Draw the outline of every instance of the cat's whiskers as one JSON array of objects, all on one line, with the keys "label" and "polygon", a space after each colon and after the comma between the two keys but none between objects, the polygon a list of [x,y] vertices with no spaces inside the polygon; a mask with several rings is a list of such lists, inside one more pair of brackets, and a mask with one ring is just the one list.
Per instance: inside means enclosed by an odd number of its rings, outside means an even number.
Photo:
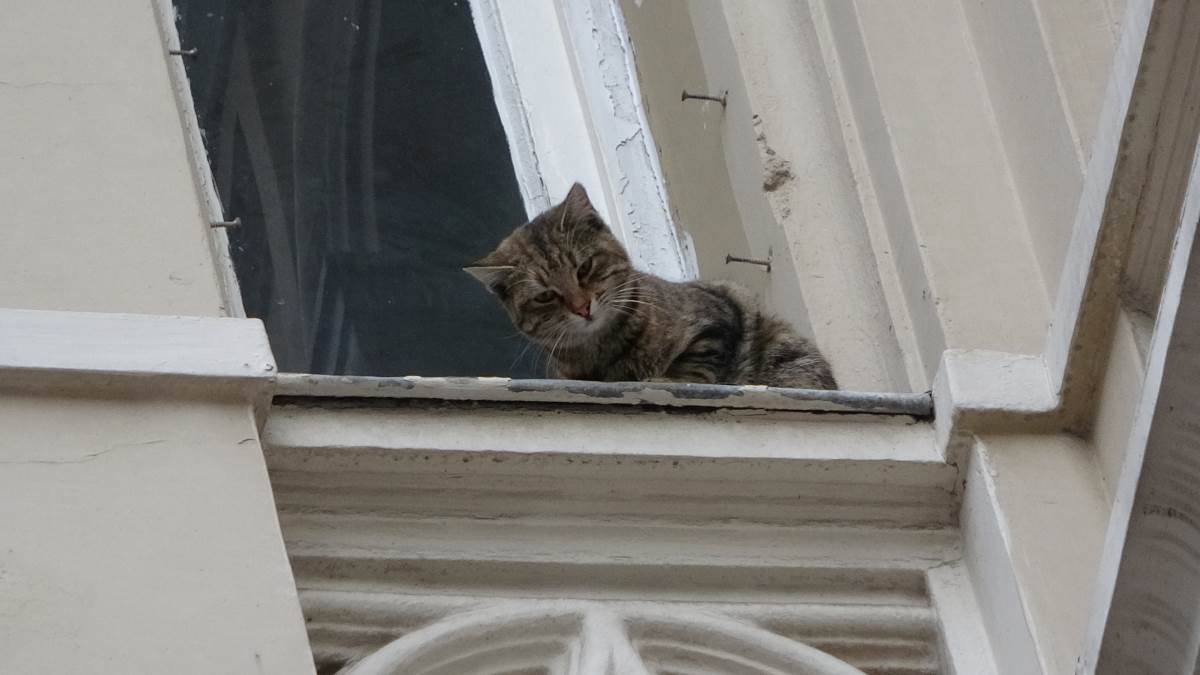
[{"label": "cat's whiskers", "polygon": [[632,286],[640,280],[640,276],[636,278],[630,279],[617,285],[602,291],[597,295],[597,301],[600,302],[610,301],[614,298],[619,298],[632,293],[637,293],[641,288]]},{"label": "cat's whiskers", "polygon": [[617,303],[624,307],[630,307],[630,305],[644,305],[657,311],[665,313],[665,311],[661,306],[647,301],[631,299],[622,299]]},{"label": "cat's whiskers", "polygon": [[663,311],[661,306],[652,300],[661,300],[656,294],[645,292],[645,289],[628,289],[606,297],[610,302],[617,303],[633,303],[644,304],[653,307],[659,311]]},{"label": "cat's whiskers", "polygon": [[635,284],[645,278],[645,274],[637,273],[635,272],[633,277],[607,290],[612,291],[620,290]]},{"label": "cat's whiskers", "polygon": [[525,345],[518,354],[516,358],[512,362],[509,367],[510,372],[516,365],[525,355],[529,350],[535,343],[531,340],[527,340]]},{"label": "cat's whiskers", "polygon": [[620,308],[628,312],[630,316],[644,321],[651,320],[655,320],[655,317],[666,316],[667,314],[661,307],[647,303],[642,303],[627,301],[623,301],[619,304]]},{"label": "cat's whiskers", "polygon": [[560,343],[570,327],[568,323],[564,322],[562,326],[559,330],[556,338],[547,355],[546,365],[547,371],[551,361],[554,361],[555,354]]},{"label": "cat's whiskers", "polygon": [[622,301],[628,299],[637,299],[647,295],[641,286],[631,286],[626,284],[621,286],[616,286],[603,292],[600,296],[605,300],[612,302]]},{"label": "cat's whiskers", "polygon": [[636,279],[614,287],[606,292],[621,296],[641,296],[659,299],[657,293],[652,287],[642,284],[632,285],[641,279]]}]

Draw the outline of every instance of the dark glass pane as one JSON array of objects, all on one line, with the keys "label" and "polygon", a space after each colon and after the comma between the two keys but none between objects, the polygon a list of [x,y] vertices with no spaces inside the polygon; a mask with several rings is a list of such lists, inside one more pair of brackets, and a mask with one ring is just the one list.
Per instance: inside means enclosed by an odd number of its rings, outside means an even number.
[{"label": "dark glass pane", "polygon": [[378,375],[536,375],[533,357],[492,298],[459,268],[485,253],[526,216],[467,0],[184,0],[177,3],[181,43],[200,52],[186,61],[197,112],[227,217],[240,217],[244,226],[229,231],[233,257],[248,315],[263,318],[282,371]]}]

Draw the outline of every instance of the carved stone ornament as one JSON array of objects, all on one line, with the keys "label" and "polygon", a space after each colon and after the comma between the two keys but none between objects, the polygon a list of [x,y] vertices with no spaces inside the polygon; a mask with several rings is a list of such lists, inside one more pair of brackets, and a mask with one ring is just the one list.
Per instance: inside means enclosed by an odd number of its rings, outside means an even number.
[{"label": "carved stone ornament", "polygon": [[536,601],[510,603],[454,615],[396,640],[340,671],[339,675],[468,675],[488,673],[509,673],[559,675],[656,675],[660,673],[684,674],[793,675],[863,675],[860,670],[817,649],[737,620],[706,612],[682,612],[648,604],[623,605],[616,609],[602,603],[574,601]]}]

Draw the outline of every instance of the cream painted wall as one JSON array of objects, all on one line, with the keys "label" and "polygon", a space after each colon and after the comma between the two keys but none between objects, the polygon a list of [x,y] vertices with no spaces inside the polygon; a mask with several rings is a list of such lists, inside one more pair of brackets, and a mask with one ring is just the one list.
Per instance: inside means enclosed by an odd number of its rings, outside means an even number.
[{"label": "cream painted wall", "polygon": [[[20,327],[0,348],[0,673],[312,673],[313,667],[291,571],[284,550],[250,400],[235,387],[222,401],[188,399],[183,385],[208,390],[205,380],[165,384],[153,398],[123,398],[104,380],[78,381],[71,395],[39,382],[38,367],[23,366]],[[85,3],[43,0],[0,7],[0,236],[0,308],[207,316],[223,314],[222,301],[169,71],[153,2]],[[96,359],[100,371],[122,350],[121,341],[83,340],[91,349],[71,345],[69,333],[50,344],[35,345],[49,361]],[[168,372],[183,355],[155,360],[157,368]],[[201,372],[213,365],[199,356],[188,367]],[[256,376],[265,384],[273,365],[261,364]],[[194,322],[186,318],[163,318],[184,328]],[[244,344],[226,344],[231,360]],[[246,368],[263,355],[246,353]],[[179,350],[166,339],[156,349]]]},{"label": "cream painted wall", "polygon": [[1094,420],[1091,427],[1090,440],[1110,504],[1120,477],[1120,473],[1130,447],[1130,436],[1145,376],[1145,357],[1140,348],[1132,317],[1126,310],[1120,310],[1112,330],[1111,341],[1102,379],[1094,401]]},{"label": "cream painted wall", "polygon": [[284,551],[255,424],[248,405],[236,402],[55,398],[5,392],[0,401],[0,475],[0,673],[273,673],[288,675],[313,671],[292,577]]},{"label": "cream painted wall", "polygon": [[67,0],[42,0],[26,3],[6,3],[0,10],[0,158],[0,307],[201,315],[216,315],[223,312],[205,230],[167,69],[165,50],[150,1],[84,4]]},{"label": "cream painted wall", "polygon": [[[970,451],[960,521],[963,529],[965,557],[972,572],[1000,673],[1038,673],[1064,675],[1071,673],[1084,633],[1109,513],[1091,447],[1068,434],[979,433]],[[1041,668],[1017,662],[1031,651],[1035,653]]]},{"label": "cream painted wall", "polygon": [[[723,2],[623,2],[649,113],[678,218],[694,234],[702,270],[712,277],[727,249],[744,241],[754,255],[769,247],[794,275],[750,280],[785,310],[800,296],[808,324],[847,389],[920,390],[928,386],[944,348],[985,349],[1027,354],[1041,353],[1060,281],[1114,49],[1121,0],[1068,0],[1052,5],[1036,0],[991,4],[968,0],[920,0],[900,10],[888,3],[811,0],[795,3]],[[729,106],[677,100],[681,89],[729,94]],[[735,214],[742,229],[713,225]],[[778,169],[768,188],[763,178]]]},{"label": "cream painted wall", "polygon": [[726,0],[721,5],[737,57],[739,72],[758,120],[761,171],[788,165],[788,176],[774,183],[767,196],[785,235],[787,249],[800,271],[802,290],[815,333],[829,358],[838,366],[839,383],[847,389],[890,391],[925,391],[928,383],[904,302],[894,256],[882,233],[869,227],[846,146],[834,88],[822,55],[822,46],[812,12],[805,4]]},{"label": "cream painted wall", "polygon": [[[701,278],[734,280],[750,288],[807,335],[814,335],[801,288],[806,271],[797,268],[787,241],[763,193],[763,172],[754,138],[751,109],[738,73],[738,65],[718,3],[644,2],[621,0],[620,4],[635,52],[636,66],[647,115],[658,150],[675,221],[692,236]],[[684,89],[692,93],[729,93],[727,109],[714,102],[680,101]],[[773,253],[772,273],[753,265],[725,264],[725,255],[766,259],[769,250]]]},{"label": "cream painted wall", "polygon": [[1014,0],[992,3],[964,0],[962,4],[996,123],[1001,132],[1012,180],[1019,194],[1031,241],[1049,295],[1056,294],[1071,234],[1072,219],[1082,190],[1082,174],[1090,154],[1116,42],[1114,23],[1106,0]]}]

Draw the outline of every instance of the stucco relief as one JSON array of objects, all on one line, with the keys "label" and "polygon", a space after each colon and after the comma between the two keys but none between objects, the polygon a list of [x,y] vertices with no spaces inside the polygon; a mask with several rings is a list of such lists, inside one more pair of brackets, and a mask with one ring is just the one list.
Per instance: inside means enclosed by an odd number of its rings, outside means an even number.
[{"label": "stucco relief", "polygon": [[648,604],[636,604],[614,608],[600,603],[572,601],[531,601],[510,603],[457,614],[398,639],[340,671],[340,675],[471,675],[477,673],[544,673],[548,675],[641,675],[709,673],[816,675],[862,675],[862,671],[819,650],[743,622],[712,613],[679,611]]}]

